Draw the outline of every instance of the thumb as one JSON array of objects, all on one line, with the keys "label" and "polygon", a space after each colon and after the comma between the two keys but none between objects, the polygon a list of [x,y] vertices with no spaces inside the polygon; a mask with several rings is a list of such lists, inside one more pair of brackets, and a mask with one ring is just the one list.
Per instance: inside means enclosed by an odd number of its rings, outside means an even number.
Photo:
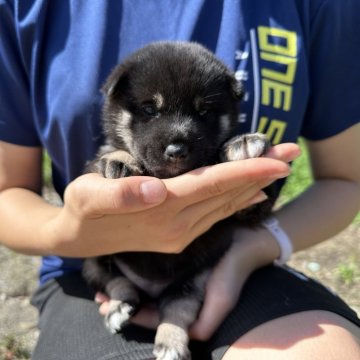
[{"label": "thumb", "polygon": [[191,327],[189,333],[191,338],[202,341],[207,341],[214,333],[233,309],[236,304],[240,293],[241,285],[235,285],[236,290],[228,288],[225,285],[223,289],[218,288],[215,292],[209,289],[207,291],[206,298],[197,320]]},{"label": "thumb", "polygon": [[234,244],[227,253],[222,257],[220,261],[213,270],[207,282],[204,303],[200,312],[197,320],[190,329],[190,336],[197,340],[205,341],[209,339],[218,328],[230,312],[232,311],[238,300],[243,286],[250,272],[239,268],[239,259],[237,255],[239,249],[234,250]]},{"label": "thumb", "polygon": [[64,196],[65,204],[69,205],[86,217],[99,217],[105,214],[122,214],[142,211],[160,204],[164,201],[167,195],[167,190],[163,182],[159,179],[150,177],[140,176],[115,179],[107,179],[98,174],[91,173],[81,176],[68,185]]}]

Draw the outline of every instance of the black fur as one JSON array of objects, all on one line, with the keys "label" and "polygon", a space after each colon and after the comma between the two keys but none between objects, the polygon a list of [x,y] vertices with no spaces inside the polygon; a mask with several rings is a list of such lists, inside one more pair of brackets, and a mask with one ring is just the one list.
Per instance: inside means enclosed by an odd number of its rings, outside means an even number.
[{"label": "black fur", "polygon": [[[114,178],[135,175],[148,175],[164,178],[172,177],[202,166],[249,157],[248,149],[256,149],[256,156],[260,156],[268,149],[268,143],[263,135],[257,134],[235,136],[238,116],[238,103],[242,96],[242,89],[231,71],[210,52],[198,44],[174,42],[153,43],[138,51],[113,70],[103,88],[105,103],[103,111],[103,124],[106,143],[100,150],[96,158],[88,167],[88,171],[101,172],[105,177]],[[175,325],[180,332],[175,343],[169,339],[174,331],[172,327],[160,326],[155,342],[155,354],[158,359],[189,359],[186,331],[196,318],[203,299],[206,274],[219,260],[231,245],[233,232],[241,220],[246,223],[256,224],[270,212],[272,202],[267,202],[216,224],[207,232],[195,240],[180,254],[170,254],[143,252],[128,252],[88,259],[84,263],[84,277],[97,289],[105,292],[116,301],[112,311],[105,320],[111,332],[119,332],[140,304],[142,294],[155,298],[159,305],[161,322]],[[148,284],[159,285],[157,291],[147,291]],[[175,311],[184,306],[188,311]],[[130,308],[123,304],[131,304]]]}]

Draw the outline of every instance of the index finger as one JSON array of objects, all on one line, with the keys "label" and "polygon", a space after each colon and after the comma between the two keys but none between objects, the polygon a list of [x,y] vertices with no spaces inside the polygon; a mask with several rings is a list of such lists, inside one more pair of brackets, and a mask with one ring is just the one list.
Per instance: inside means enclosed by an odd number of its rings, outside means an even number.
[{"label": "index finger", "polygon": [[293,143],[282,143],[284,144],[280,144],[270,147],[269,151],[263,156],[275,159],[281,160],[287,163],[292,161],[296,159],[297,157],[301,155],[301,150],[299,146],[297,144]]},{"label": "index finger", "polygon": [[225,193],[237,189],[245,188],[254,183],[266,180],[274,180],[288,176],[290,172],[289,166],[283,161],[270,158],[256,158],[243,160],[228,162],[206,167],[200,168],[174,178],[163,180],[168,190],[168,199],[181,199],[182,205],[187,206]]}]

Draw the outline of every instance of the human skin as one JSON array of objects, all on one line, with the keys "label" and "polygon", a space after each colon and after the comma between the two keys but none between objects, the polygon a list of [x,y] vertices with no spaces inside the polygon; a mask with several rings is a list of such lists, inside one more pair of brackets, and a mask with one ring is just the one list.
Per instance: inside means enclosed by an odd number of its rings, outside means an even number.
[{"label": "human skin", "polygon": [[145,251],[178,252],[183,250],[191,241],[218,221],[247,206],[255,201],[264,199],[261,189],[277,179],[290,174],[287,162],[298,155],[298,147],[293,144],[283,144],[278,158],[263,158],[220,164],[195,170],[175,178],[162,180],[148,177],[134,177],[119,179],[106,179],[97,174],[86,174],[76,179],[68,185],[64,197],[64,207],[55,207],[45,202],[39,195],[41,187],[41,150],[37,148],[28,148],[4,143],[0,143],[0,212],[2,220],[0,227],[0,236],[3,244],[20,252],[39,255],[52,254],[71,257],[82,257],[100,255],[123,251]]}]

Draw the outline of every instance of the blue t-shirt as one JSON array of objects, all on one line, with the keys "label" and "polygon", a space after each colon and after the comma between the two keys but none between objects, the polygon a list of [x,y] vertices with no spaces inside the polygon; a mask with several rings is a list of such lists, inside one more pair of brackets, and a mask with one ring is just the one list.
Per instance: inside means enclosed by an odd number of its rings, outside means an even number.
[{"label": "blue t-shirt", "polygon": [[[101,95],[99,89],[112,68],[133,51],[150,42],[160,40],[190,40],[202,43],[234,70],[238,79],[244,82],[246,92],[239,118],[239,128],[244,132],[257,130],[268,134],[274,143],[293,141],[300,135],[312,140],[319,140],[337,134],[360,120],[360,0],[220,0],[216,1],[196,0],[183,1],[155,0],[94,0],[90,1],[64,0],[0,0],[0,140],[20,145],[46,148],[52,159],[54,185],[61,196],[68,182],[83,173],[85,162],[93,157],[102,141],[100,122]],[[41,282],[81,267],[81,261],[54,257],[44,257],[41,272]]]}]

